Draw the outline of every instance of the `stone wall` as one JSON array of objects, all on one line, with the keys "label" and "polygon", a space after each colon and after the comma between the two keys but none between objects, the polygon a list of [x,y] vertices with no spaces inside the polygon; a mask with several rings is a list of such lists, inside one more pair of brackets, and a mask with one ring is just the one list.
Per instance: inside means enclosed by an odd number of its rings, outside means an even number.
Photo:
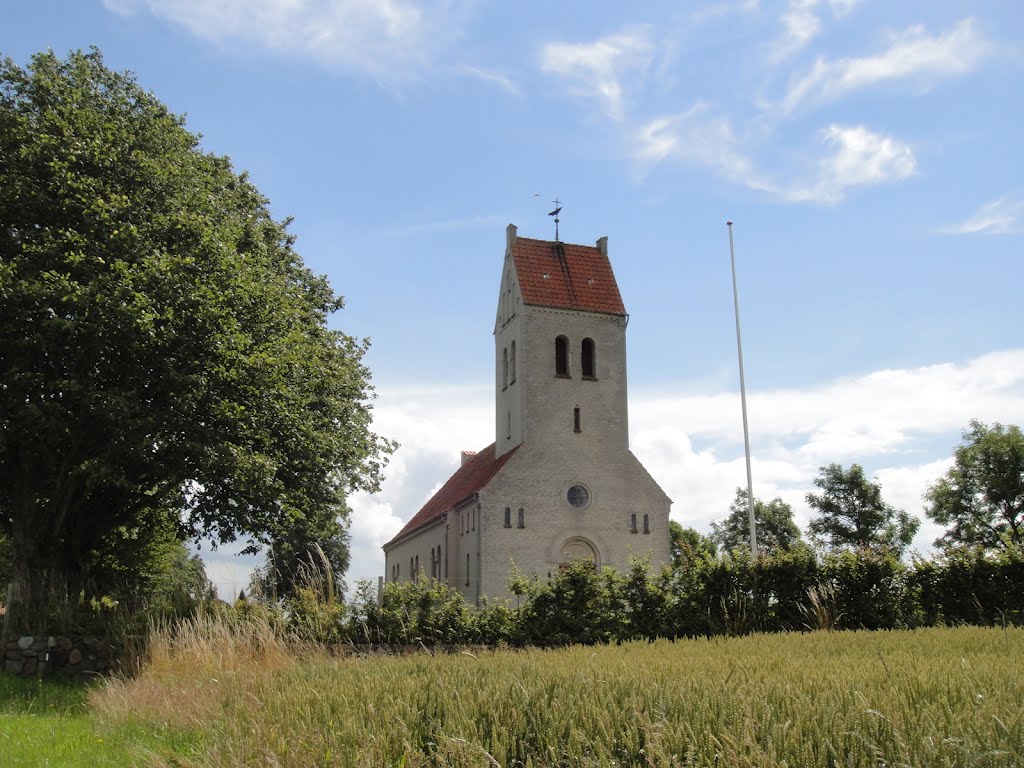
[{"label": "stone wall", "polygon": [[94,676],[108,672],[111,666],[112,650],[108,642],[91,638],[72,638],[56,636],[23,636],[17,639],[8,641],[5,648],[5,659],[4,668],[7,673],[22,676],[57,676],[75,679]]}]

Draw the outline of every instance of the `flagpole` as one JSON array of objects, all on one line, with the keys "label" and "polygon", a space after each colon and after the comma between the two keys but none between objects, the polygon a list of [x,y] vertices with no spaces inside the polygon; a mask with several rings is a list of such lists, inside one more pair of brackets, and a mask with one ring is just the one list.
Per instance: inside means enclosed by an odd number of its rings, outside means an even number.
[{"label": "flagpole", "polygon": [[745,452],[750,533],[750,546],[752,558],[756,559],[758,555],[754,503],[752,491],[752,476],[750,447],[743,361],[740,327],[740,319],[733,238],[732,221],[727,221],[729,240],[735,315],[740,384],[742,416]]}]

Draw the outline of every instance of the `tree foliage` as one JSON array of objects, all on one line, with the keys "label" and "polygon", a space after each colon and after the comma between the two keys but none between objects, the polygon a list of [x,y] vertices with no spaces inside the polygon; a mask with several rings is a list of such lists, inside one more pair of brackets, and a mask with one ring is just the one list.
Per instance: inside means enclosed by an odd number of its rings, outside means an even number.
[{"label": "tree foliage", "polygon": [[347,571],[350,560],[349,544],[350,536],[342,521],[346,516],[319,521],[299,520],[281,535],[275,536],[267,548],[265,563],[253,573],[251,580],[252,591],[272,600],[288,600],[295,596],[297,590],[314,582],[325,587],[330,591],[340,594],[344,592],[343,575]]},{"label": "tree foliage", "polygon": [[37,54],[25,70],[7,58],[0,66],[0,377],[0,526],[15,544],[15,581],[30,590],[47,573],[71,578],[85,570],[90,555],[114,529],[134,526],[148,510],[179,510],[180,533],[225,542],[241,537],[263,540],[286,531],[296,521],[336,518],[347,489],[375,489],[391,444],[370,432],[368,371],[361,362],[367,343],[328,328],[326,319],[343,305],[326,280],[305,269],[283,222],[273,220],[264,197],[227,159],[202,152],[197,138],[130,74],[111,72],[95,49],[60,59],[51,53]]},{"label": "tree foliage", "polygon": [[867,479],[861,466],[853,463],[847,471],[837,462],[820,468],[820,475],[813,483],[822,492],[806,494],[807,503],[819,514],[808,526],[812,537],[834,549],[853,548],[883,550],[901,554],[911,542],[920,525],[920,521],[884,502],[882,498],[880,485]]},{"label": "tree foliage", "polygon": [[679,567],[692,564],[696,560],[705,557],[715,557],[717,550],[713,540],[692,528],[686,528],[676,521],[670,520],[669,525],[671,561],[674,567]]},{"label": "tree foliage", "polygon": [[935,544],[944,547],[965,545],[989,549],[1001,549],[1024,546],[1024,435],[1017,425],[1004,426],[998,423],[990,427],[974,419],[963,433],[963,443],[956,449],[953,467],[926,492],[927,514],[934,522],[951,527]]},{"label": "tree foliage", "polygon": [[[794,520],[791,506],[778,497],[767,503],[755,497],[754,504],[757,543],[759,552],[788,551],[801,542],[800,531]],[[735,497],[728,516],[720,522],[712,523],[712,540],[726,552],[739,547],[749,547],[750,538],[749,509],[747,491],[737,486]]]}]

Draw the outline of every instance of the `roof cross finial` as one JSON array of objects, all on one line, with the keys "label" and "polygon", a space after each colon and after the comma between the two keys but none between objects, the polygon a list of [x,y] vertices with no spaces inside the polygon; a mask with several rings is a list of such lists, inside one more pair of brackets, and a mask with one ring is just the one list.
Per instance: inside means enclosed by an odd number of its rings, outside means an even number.
[{"label": "roof cross finial", "polygon": [[560,219],[559,218],[559,214],[562,209],[560,201],[557,198],[553,201],[556,208],[547,215],[554,217],[555,229],[555,241],[559,242],[559,232],[558,227]]}]

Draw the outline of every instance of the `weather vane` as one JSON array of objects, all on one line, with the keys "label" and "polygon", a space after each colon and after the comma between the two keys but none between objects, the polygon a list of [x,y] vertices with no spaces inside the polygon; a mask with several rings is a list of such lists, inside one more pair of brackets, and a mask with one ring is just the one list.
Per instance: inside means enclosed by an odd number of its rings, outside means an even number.
[{"label": "weather vane", "polygon": [[559,232],[558,227],[560,219],[559,218],[559,214],[562,209],[560,202],[557,198],[553,201],[556,208],[547,215],[554,217],[555,229],[555,241],[559,242]]}]

